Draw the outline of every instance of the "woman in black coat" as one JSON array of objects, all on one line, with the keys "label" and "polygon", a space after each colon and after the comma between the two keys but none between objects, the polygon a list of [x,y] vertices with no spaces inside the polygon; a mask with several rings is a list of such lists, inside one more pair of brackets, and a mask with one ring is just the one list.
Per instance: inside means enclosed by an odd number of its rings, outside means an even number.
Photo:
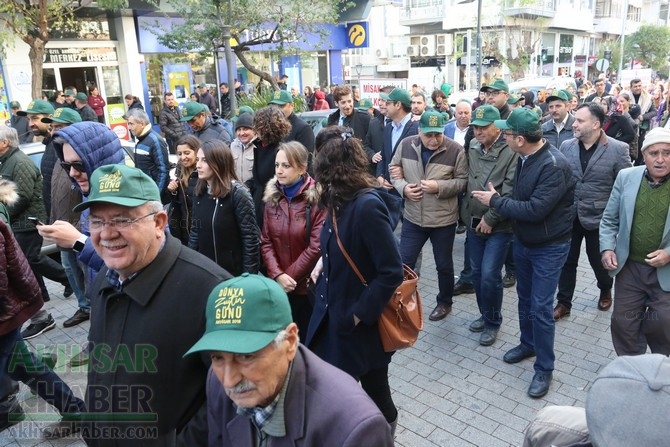
[{"label": "woman in black coat", "polygon": [[[379,186],[373,176],[369,174],[367,157],[358,138],[354,138],[350,129],[334,126],[321,131],[315,164],[317,188],[321,190],[320,204],[328,213],[321,234],[321,260],[312,274],[312,279],[316,280],[315,303],[307,334],[307,346],[323,359],[360,380],[362,387],[381,410],[388,422],[393,426],[397,419],[397,410],[391,397],[388,381],[388,368],[392,353],[384,352],[378,330],[379,317],[397,287],[403,281],[403,269],[399,249],[393,233],[394,223],[381,192],[374,189]],[[367,286],[362,284],[338,246],[337,233],[343,246],[367,282]]]},{"label": "woman in black coat", "polygon": [[621,106],[617,101],[617,97],[611,97],[599,98],[594,98],[594,102],[600,99],[600,104],[607,116],[602,128],[606,135],[617,140],[629,144],[635,139],[635,132],[628,119],[623,114]]},{"label": "woman in black coat", "polygon": [[187,245],[190,234],[191,217],[192,205],[195,187],[198,179],[198,174],[196,168],[196,155],[201,144],[198,138],[193,135],[184,135],[176,142],[175,147],[179,161],[175,171],[176,179],[169,182],[167,188],[170,193],[170,216],[169,224],[171,234],[181,240],[183,245]]},{"label": "woman in black coat", "polygon": [[247,188],[238,181],[235,171],[232,153],[226,144],[219,140],[212,140],[203,143],[197,154],[197,164],[198,180],[193,201],[190,236],[188,246],[211,259],[235,277],[245,273],[258,273],[260,260],[260,230],[257,226],[252,199]]}]

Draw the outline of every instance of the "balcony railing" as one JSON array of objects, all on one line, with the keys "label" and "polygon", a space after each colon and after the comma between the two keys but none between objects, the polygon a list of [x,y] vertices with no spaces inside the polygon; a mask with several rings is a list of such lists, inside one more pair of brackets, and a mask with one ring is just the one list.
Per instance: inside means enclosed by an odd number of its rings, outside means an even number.
[{"label": "balcony railing", "polygon": [[519,0],[505,0],[503,4],[503,14],[510,16],[522,16],[530,18],[535,18],[539,17],[552,18],[555,16],[556,2],[555,0],[541,0],[537,1]]},{"label": "balcony railing", "polygon": [[403,7],[400,11],[400,18],[401,24],[404,22],[441,22],[444,16],[443,11],[444,6],[442,0],[405,0]]}]

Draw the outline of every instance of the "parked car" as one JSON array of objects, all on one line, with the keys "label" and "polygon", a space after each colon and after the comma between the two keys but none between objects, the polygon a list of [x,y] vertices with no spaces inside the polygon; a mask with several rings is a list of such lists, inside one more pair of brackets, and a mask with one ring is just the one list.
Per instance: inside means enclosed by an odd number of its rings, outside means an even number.
[{"label": "parked car", "polygon": [[305,112],[298,113],[297,115],[304,120],[311,126],[315,136],[325,127],[327,126],[327,119],[330,114],[334,113],[338,109],[330,109],[326,110],[321,110]]}]

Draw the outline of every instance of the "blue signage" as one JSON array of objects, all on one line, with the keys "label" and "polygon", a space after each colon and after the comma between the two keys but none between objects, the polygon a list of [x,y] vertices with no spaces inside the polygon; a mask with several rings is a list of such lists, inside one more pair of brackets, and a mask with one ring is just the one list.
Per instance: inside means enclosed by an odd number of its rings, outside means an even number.
[{"label": "blue signage", "polygon": [[348,36],[347,44],[347,48],[365,48],[369,47],[368,30],[368,22],[356,22],[354,23],[350,23],[346,26],[347,38]]}]

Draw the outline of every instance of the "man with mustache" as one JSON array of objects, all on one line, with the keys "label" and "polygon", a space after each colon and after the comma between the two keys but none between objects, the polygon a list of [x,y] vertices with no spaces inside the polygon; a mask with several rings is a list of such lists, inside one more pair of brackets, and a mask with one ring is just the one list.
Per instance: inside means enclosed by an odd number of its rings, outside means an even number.
[{"label": "man with mustache", "polygon": [[297,325],[292,322],[291,311],[286,292],[274,281],[264,276],[246,274],[218,284],[210,293],[206,309],[207,328],[204,335],[187,353],[186,359],[198,356],[187,355],[197,352],[208,352],[212,362],[207,381],[207,394],[209,445],[232,445],[239,447],[267,446],[280,447],[289,446],[352,447],[356,446],[379,447],[393,445],[391,428],[377,407],[352,377],[320,359],[299,343]]}]

